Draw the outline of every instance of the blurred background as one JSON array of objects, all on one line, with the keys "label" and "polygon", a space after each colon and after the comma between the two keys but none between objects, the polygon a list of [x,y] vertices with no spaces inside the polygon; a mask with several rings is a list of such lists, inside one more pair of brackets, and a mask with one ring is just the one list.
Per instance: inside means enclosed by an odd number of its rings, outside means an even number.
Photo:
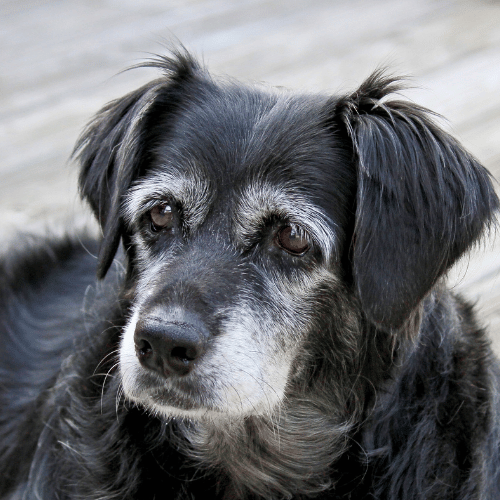
[{"label": "blurred background", "polygon": [[[15,230],[43,230],[52,219],[80,219],[87,213],[79,201],[76,186],[76,168],[68,159],[81,129],[102,105],[155,77],[153,69],[123,70],[163,50],[163,46],[177,39],[205,61],[213,73],[302,90],[339,92],[352,90],[380,64],[388,66],[394,74],[411,75],[413,88],[404,95],[446,117],[440,124],[455,136],[496,176],[500,179],[500,0],[57,0],[0,0],[0,242],[14,241]],[[489,327],[496,351],[500,353],[500,240],[490,237],[480,249],[459,263],[450,275],[450,285],[477,303],[482,324]]]}]

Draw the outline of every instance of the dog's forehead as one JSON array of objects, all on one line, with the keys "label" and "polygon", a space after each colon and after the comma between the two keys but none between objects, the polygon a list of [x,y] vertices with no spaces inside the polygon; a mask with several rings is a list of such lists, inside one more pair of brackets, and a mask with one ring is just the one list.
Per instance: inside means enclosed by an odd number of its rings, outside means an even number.
[{"label": "dog's forehead", "polygon": [[[219,199],[233,195],[238,197],[256,184],[265,184],[301,193],[302,196],[316,196],[328,185],[338,184],[338,172],[340,164],[345,163],[343,152],[325,125],[325,108],[327,97],[320,95],[299,95],[282,91],[269,91],[237,85],[205,87],[197,97],[188,103],[169,125],[169,132],[159,140],[155,153],[157,170],[170,171],[172,176],[192,179],[199,187],[201,178],[210,186],[210,191]],[[318,196],[325,200],[327,194]]]},{"label": "dog's forehead", "polygon": [[207,89],[186,105],[173,122],[170,133],[158,150],[163,160],[173,159],[180,164],[187,160],[195,161],[216,184],[223,184],[229,180],[233,186],[239,181],[245,181],[253,176],[283,176],[283,169],[296,169],[289,172],[290,178],[300,174],[302,165],[312,166],[321,162],[329,148],[329,140],[322,124],[322,109],[325,99],[321,96],[303,96],[282,92],[266,92],[256,89],[237,86],[226,86]]}]

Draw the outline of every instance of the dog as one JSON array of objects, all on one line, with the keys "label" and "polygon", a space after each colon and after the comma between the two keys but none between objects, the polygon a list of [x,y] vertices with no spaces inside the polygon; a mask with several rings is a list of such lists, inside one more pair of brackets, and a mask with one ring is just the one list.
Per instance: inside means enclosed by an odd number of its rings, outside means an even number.
[{"label": "dog", "polygon": [[292,499],[500,499],[500,455],[499,368],[483,329],[478,326],[470,305],[445,287],[446,271],[494,225],[499,204],[486,169],[435,123],[432,112],[394,96],[405,84],[378,69],[353,93],[338,96],[301,94],[214,78],[183,48],[145,63],[162,71],[158,79],[105,106],[82,133],[74,153],[80,164],[79,190],[100,223],[102,238],[79,232],[64,237],[20,235],[2,258],[0,280],[0,499],[142,499]]}]

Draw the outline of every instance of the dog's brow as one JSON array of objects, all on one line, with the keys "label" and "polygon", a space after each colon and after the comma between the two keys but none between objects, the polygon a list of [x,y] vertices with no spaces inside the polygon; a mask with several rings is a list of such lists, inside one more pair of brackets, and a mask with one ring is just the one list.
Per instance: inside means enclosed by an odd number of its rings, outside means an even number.
[{"label": "dog's brow", "polygon": [[274,217],[299,225],[306,229],[320,249],[327,260],[331,258],[333,252],[336,247],[336,238],[335,223],[316,205],[305,196],[292,188],[285,188],[261,183],[249,185],[243,192],[238,204],[236,216],[236,229],[243,240],[248,239],[261,228],[265,220]]},{"label": "dog's brow", "polygon": [[123,216],[126,223],[132,226],[151,206],[153,201],[172,200],[181,205],[186,224],[193,228],[199,226],[203,221],[207,213],[210,201],[210,191],[208,181],[190,170],[189,175],[174,169],[165,169],[148,176],[138,181],[126,196],[123,206]]}]

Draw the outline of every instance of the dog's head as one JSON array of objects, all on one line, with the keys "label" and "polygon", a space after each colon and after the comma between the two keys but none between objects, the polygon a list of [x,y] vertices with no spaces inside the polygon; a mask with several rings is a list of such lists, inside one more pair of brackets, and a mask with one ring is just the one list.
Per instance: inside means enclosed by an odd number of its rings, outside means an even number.
[{"label": "dog's head", "polygon": [[120,371],[126,396],[163,416],[241,416],[273,412],[292,390],[310,388],[315,367],[330,363],[329,372],[339,374],[349,366],[343,359],[355,353],[366,324],[398,336],[429,291],[450,266],[479,237],[498,204],[487,172],[453,139],[432,122],[426,110],[407,102],[386,99],[398,84],[378,71],[349,96],[301,95],[213,80],[188,54],[181,54],[156,61],[164,76],[103,108],[85,132],[77,148],[82,167],[79,186],[102,226],[103,236],[98,262],[98,275],[103,278],[122,239],[128,256],[128,279],[133,285],[132,308],[120,348]]}]

